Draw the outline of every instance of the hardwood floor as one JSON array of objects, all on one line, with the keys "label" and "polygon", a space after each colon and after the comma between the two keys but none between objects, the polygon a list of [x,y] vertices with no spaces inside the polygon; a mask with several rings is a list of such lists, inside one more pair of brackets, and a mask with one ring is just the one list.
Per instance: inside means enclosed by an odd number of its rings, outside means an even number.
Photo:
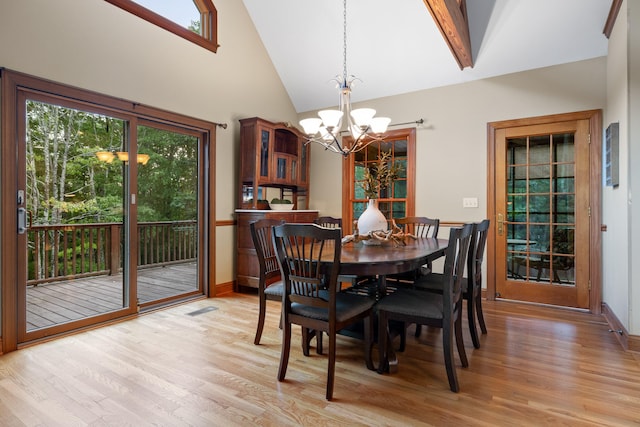
[{"label": "hardwood floor", "polygon": [[640,356],[623,351],[602,317],[579,312],[506,302],[485,302],[485,315],[490,334],[481,337],[482,348],[474,350],[467,330],[463,331],[470,364],[468,369],[457,368],[462,391],[456,394],[449,391],[442,355],[440,330],[424,328],[418,340],[409,333],[407,350],[399,355],[399,373],[382,376],[365,368],[359,340],[339,337],[334,402],[324,400],[327,359],[312,352],[310,357],[303,357],[296,328],[286,381],[279,384],[276,378],[280,351],[279,303],[269,301],[261,346],[252,345],[257,315],[257,296],[234,294],[220,298],[199,300],[146,314],[135,319],[46,342],[0,356],[0,426],[130,425],[135,426],[353,425],[534,426],[627,426],[640,424]]}]

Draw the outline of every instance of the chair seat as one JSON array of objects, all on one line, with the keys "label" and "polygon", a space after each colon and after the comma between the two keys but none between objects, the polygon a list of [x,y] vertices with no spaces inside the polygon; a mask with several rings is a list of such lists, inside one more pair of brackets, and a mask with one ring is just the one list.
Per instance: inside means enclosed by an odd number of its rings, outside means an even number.
[{"label": "chair seat", "polygon": [[282,296],[284,292],[283,289],[283,285],[282,281],[277,281],[265,288],[264,292],[265,296],[266,296],[271,299],[271,297],[277,297],[277,299],[281,299]]},{"label": "chair seat", "polygon": [[[423,277],[416,281],[414,285],[416,289],[422,290],[435,291],[442,291],[443,287],[443,282],[444,276],[440,273],[432,273],[426,277]],[[466,277],[461,280],[462,281],[461,285],[463,294],[466,294],[468,287],[468,281]]]},{"label": "chair seat", "polygon": [[402,290],[389,295],[379,301],[376,307],[379,310],[389,311],[395,313],[400,313],[407,316],[426,317],[436,319],[442,319],[444,316],[443,299],[442,295],[435,293],[431,293],[419,290],[407,289]]},{"label": "chair seat", "polygon": [[[372,308],[375,304],[375,299],[346,293],[336,293],[336,322],[340,323],[347,319],[355,317],[357,314]],[[319,307],[315,307],[297,303],[291,303],[291,313],[315,319],[324,321],[328,320],[328,309]],[[328,292],[320,292],[325,294],[323,297],[324,300],[328,296]]]}]

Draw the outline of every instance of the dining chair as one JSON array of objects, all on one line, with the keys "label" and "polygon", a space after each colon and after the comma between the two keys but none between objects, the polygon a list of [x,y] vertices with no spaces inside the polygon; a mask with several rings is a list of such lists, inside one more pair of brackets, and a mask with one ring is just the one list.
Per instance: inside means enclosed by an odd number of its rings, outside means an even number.
[{"label": "dining chair", "polygon": [[[339,228],[342,232],[342,219],[340,218],[329,216],[320,216],[314,220],[314,223],[323,227],[328,228]],[[355,286],[359,283],[367,281],[371,281],[371,276],[365,276],[361,277],[354,275],[339,275],[338,280],[339,284],[345,283],[349,283],[351,287]],[[344,237],[343,233],[341,237]]]},{"label": "dining chair", "polygon": [[[474,348],[480,348],[480,342],[476,325],[476,316],[481,330],[482,334],[487,334],[487,330],[482,308],[482,265],[484,256],[487,237],[490,224],[490,219],[486,219],[476,224],[470,243],[467,258],[467,276],[463,278],[462,285],[463,299],[466,300],[468,323],[471,336]],[[441,275],[433,272],[431,280],[426,280],[416,283],[417,288],[433,291],[442,292],[442,282]],[[420,325],[416,325],[416,336],[420,336]]]},{"label": "dining chair", "polygon": [[[383,373],[388,369],[393,370],[390,365],[389,354],[389,320],[397,320],[407,323],[422,324],[442,328],[443,350],[447,375],[451,391],[456,392],[460,391],[456,372],[453,345],[454,338],[462,366],[467,368],[468,362],[462,337],[461,322],[462,300],[462,281],[468,249],[475,225],[467,224],[460,228],[451,228],[447,249],[445,254],[444,273],[439,278],[443,289],[442,293],[428,292],[420,289],[406,288],[400,288],[379,301],[377,305],[379,328],[378,334],[379,362],[378,372]],[[429,275],[418,280],[433,280]]]},{"label": "dining chair", "polygon": [[269,219],[261,219],[254,222],[250,223],[250,232],[257,255],[259,267],[258,295],[259,297],[259,311],[257,328],[254,340],[255,345],[259,346],[264,325],[267,300],[281,301],[283,294],[283,285],[280,272],[272,242],[272,231],[273,227],[284,224],[285,220]]},{"label": "dining chair", "polygon": [[[416,237],[425,238],[437,238],[439,230],[440,220],[426,217],[418,217],[414,216],[394,219],[395,224],[405,233],[409,233]],[[429,274],[432,270],[431,261],[418,269],[409,272],[392,275],[387,276],[387,282],[391,281],[397,284],[405,284],[412,285],[419,276]]]},{"label": "dining chair", "polygon": [[283,276],[283,335],[281,355],[278,373],[278,381],[284,381],[287,369],[291,344],[292,325],[296,324],[302,327],[303,353],[309,332],[327,332],[329,341],[326,399],[331,400],[333,396],[335,369],[337,332],[345,327],[362,320],[364,324],[365,364],[370,369],[374,369],[371,354],[373,319],[372,311],[375,304],[375,299],[344,293],[338,291],[338,274],[340,267],[341,245],[341,232],[337,229],[327,229],[314,224],[284,224],[274,228],[273,239],[276,255]]}]

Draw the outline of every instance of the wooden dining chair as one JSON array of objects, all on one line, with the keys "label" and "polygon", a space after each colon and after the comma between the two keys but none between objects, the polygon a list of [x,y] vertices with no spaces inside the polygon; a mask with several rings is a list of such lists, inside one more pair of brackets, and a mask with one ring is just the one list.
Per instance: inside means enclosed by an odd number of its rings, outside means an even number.
[{"label": "wooden dining chair", "polygon": [[254,340],[255,345],[259,346],[264,325],[267,300],[281,301],[283,294],[283,285],[280,272],[272,242],[272,231],[273,227],[284,224],[285,220],[269,219],[261,219],[254,222],[250,223],[250,232],[255,248],[259,266],[258,294],[259,298],[259,311],[257,328]]},{"label": "wooden dining chair", "polygon": [[329,339],[328,364],[326,399],[331,400],[333,396],[335,370],[337,331],[362,320],[364,324],[365,364],[370,369],[374,369],[370,351],[372,339],[373,319],[372,310],[375,303],[375,299],[338,292],[338,274],[340,267],[341,243],[341,232],[337,229],[327,229],[314,224],[284,224],[274,228],[273,239],[277,258],[284,282],[283,315],[283,335],[281,356],[278,374],[278,381],[284,381],[287,369],[290,352],[292,325],[296,324],[302,327],[302,345],[304,353],[308,333],[327,332]]},{"label": "wooden dining chair", "polygon": [[[314,220],[314,223],[323,227],[328,228],[336,228],[340,229],[342,234],[342,219],[340,218],[329,216],[320,216]],[[339,284],[347,283],[351,286],[355,286],[359,281],[358,276],[352,275],[339,275],[338,280]],[[340,235],[343,237],[343,234]],[[359,279],[361,280],[365,278]]]},{"label": "wooden dining chair", "polygon": [[[439,230],[440,219],[434,219],[426,217],[418,217],[417,216],[394,219],[394,223],[404,232],[420,238],[437,238]],[[403,285],[412,285],[420,275],[430,274],[432,267],[430,262],[420,268],[409,272],[391,275],[387,276],[387,282],[392,284]]]},{"label": "wooden dining chair", "polygon": [[[474,348],[480,348],[480,342],[476,325],[476,317],[482,333],[487,335],[487,330],[482,308],[482,265],[484,256],[487,237],[490,224],[490,220],[486,219],[476,224],[470,243],[467,258],[467,276],[463,278],[462,285],[463,299],[466,300],[468,321],[469,329]],[[438,292],[442,292],[442,282],[441,275],[437,273],[433,273],[429,280],[420,281],[416,283],[416,287],[421,289]],[[416,336],[420,336],[420,325],[416,325]]]},{"label": "wooden dining chair", "polygon": [[[443,275],[439,276],[443,292],[437,293],[411,288],[399,288],[393,293],[380,300],[377,305],[379,328],[378,334],[379,360],[379,373],[383,372],[390,368],[390,350],[388,349],[389,325],[390,320],[396,320],[408,323],[422,324],[442,328],[443,347],[446,370],[450,388],[454,392],[459,392],[459,385],[456,372],[453,348],[455,338],[457,350],[463,367],[467,367],[468,363],[462,336],[461,322],[462,300],[462,281],[468,249],[475,225],[470,223],[461,228],[451,228],[450,233],[448,247],[446,251]],[[430,276],[425,276],[422,280],[432,280]]]},{"label": "wooden dining chair", "polygon": [[338,228],[342,229],[342,219],[340,218],[329,216],[320,216],[314,220],[314,223],[326,228]]}]

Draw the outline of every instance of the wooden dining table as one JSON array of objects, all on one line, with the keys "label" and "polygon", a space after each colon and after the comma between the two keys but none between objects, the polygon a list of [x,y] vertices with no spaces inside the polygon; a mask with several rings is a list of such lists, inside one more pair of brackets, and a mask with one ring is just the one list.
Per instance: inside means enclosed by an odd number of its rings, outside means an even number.
[{"label": "wooden dining table", "polygon": [[[411,271],[419,268],[423,265],[444,256],[448,245],[448,239],[426,238],[417,238],[405,237],[401,244],[384,243],[380,245],[368,245],[361,242],[344,244],[341,249],[340,266],[339,275],[377,276],[377,289],[376,298],[383,298],[387,293],[386,276]],[[397,359],[392,344],[392,340],[388,338],[387,342],[389,346],[386,353],[389,359],[385,362],[386,366],[390,366],[392,371],[397,364]],[[361,338],[361,331],[344,330],[339,332],[349,336]]]},{"label": "wooden dining table", "polygon": [[341,249],[340,266],[339,275],[370,276],[378,276],[378,288],[379,296],[383,297],[386,293],[386,276],[415,270],[427,263],[443,256],[447,248],[448,239],[424,238],[417,238],[405,237],[400,244],[385,243],[380,245],[369,245],[362,242],[344,244]]}]

